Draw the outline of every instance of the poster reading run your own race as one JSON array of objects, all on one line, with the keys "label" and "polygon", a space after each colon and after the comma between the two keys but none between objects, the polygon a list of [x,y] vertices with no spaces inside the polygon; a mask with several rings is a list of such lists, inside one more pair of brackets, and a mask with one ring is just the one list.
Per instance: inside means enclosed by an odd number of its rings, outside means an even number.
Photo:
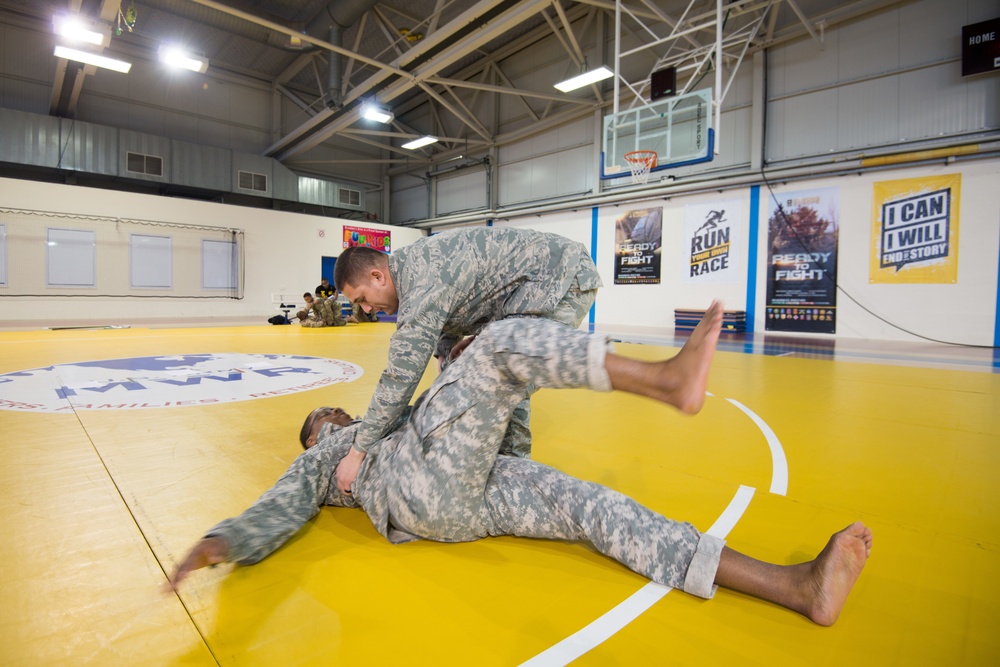
[{"label": "poster reading run your own race", "polygon": [[767,293],[765,329],[771,331],[834,333],[836,328],[836,277],[839,219],[839,190],[835,187],[781,194],[772,199],[768,223],[769,232]]}]

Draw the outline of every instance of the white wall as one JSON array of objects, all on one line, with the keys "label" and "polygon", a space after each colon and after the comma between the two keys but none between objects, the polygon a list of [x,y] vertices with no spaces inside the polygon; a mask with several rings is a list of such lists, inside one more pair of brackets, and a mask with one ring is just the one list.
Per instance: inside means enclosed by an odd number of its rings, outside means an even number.
[{"label": "white wall", "polygon": [[[343,225],[392,230],[392,248],[400,248],[425,235],[421,230],[393,227],[365,221],[360,222],[282,212],[65,185],[6,179],[0,179],[0,205],[6,208],[149,220],[242,229],[245,233],[245,296],[242,300],[224,299],[190,299],[11,297],[0,298],[0,326],[16,326],[20,323],[37,322],[58,312],[58,321],[108,323],[152,322],[259,319],[262,324],[275,313],[271,295],[282,293],[296,295],[312,290],[319,282],[322,256],[339,256],[341,251]],[[175,267],[175,271],[201,271],[201,266]]]},{"label": "white wall", "polygon": [[[992,346],[997,309],[998,259],[1000,252],[1000,158],[956,164],[871,172],[859,175],[774,185],[776,194],[820,188],[839,189],[840,215],[838,285],[881,318],[921,335],[943,341]],[[757,331],[764,332],[763,311],[766,297],[767,227],[770,194],[765,186],[760,189],[758,242],[756,254],[749,249],[751,202],[750,187],[723,192],[606,206],[597,210],[597,265],[604,283],[596,302],[595,321],[598,329],[648,329],[660,332],[673,328],[674,308],[705,308],[713,298],[721,298],[729,309],[747,309],[747,277],[751,260],[757,264],[757,278],[754,288]],[[962,175],[959,216],[958,281],[954,284],[873,284],[869,283],[873,210],[873,184],[877,182],[957,173]],[[740,200],[744,218],[739,238],[733,239],[741,278],[735,283],[695,285],[682,282],[686,265],[683,246],[684,210],[687,205],[700,205],[723,200]],[[660,285],[613,285],[614,223],[626,210],[663,206],[663,251]],[[868,313],[840,292],[837,297],[838,311],[836,337],[919,341]],[[509,225],[562,234],[591,247],[593,209],[582,207],[579,211],[495,221],[496,226]]]}]

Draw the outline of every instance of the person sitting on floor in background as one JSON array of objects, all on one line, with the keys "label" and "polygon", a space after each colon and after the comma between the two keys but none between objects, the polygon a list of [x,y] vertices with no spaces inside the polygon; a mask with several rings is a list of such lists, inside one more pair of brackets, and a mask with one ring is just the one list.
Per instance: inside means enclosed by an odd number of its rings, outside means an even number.
[{"label": "person sitting on floor in background", "polygon": [[335,483],[336,469],[351,448],[359,422],[340,408],[319,408],[308,415],[299,438],[306,449],[276,484],[239,517],[227,519],[210,529],[179,564],[164,591],[175,589],[191,571],[224,561],[253,564],[275,551],[326,505],[363,509],[380,535],[395,544],[422,538],[442,542],[463,542],[501,535],[586,542],[607,556],[651,580],[702,598],[712,598],[718,585],[784,606],[823,626],[835,623],[873,547],[871,530],[858,521],[833,535],[817,558],[800,564],[778,565],[756,560],[725,546],[725,540],[663,516],[620,493],[528,459],[499,454],[509,418],[529,386],[555,388],[587,387],[599,391],[620,390],[661,401],[691,415],[701,410],[722,319],[722,305],[715,302],[675,358],[646,362],[611,353],[607,339],[543,318],[509,319],[490,323],[414,404],[390,428],[390,434],[371,445],[351,488],[341,493]]},{"label": "person sitting on floor in background", "polygon": [[316,319],[309,319],[305,316],[308,311],[300,311],[297,315],[301,326],[314,328],[343,326],[348,322],[343,316],[337,303],[324,298],[315,299],[310,293],[306,292],[303,296],[307,306],[314,315]]}]

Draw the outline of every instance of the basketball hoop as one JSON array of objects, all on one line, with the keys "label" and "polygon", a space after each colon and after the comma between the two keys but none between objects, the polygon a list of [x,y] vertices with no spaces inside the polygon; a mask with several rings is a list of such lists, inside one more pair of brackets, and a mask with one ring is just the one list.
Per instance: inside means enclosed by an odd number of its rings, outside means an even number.
[{"label": "basketball hoop", "polygon": [[657,166],[657,161],[658,155],[656,151],[648,150],[638,150],[625,153],[624,158],[629,165],[631,172],[632,182],[635,184],[646,184],[651,170]]}]

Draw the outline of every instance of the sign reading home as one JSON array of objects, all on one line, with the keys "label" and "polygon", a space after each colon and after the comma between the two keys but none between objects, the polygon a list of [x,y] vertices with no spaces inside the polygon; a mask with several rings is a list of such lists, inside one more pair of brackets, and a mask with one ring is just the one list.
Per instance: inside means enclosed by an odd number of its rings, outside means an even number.
[{"label": "sign reading home", "polygon": [[0,375],[0,409],[41,412],[72,412],[76,410],[114,410],[185,407],[264,398],[305,391],[337,383],[353,381],[363,374],[363,369],[355,364],[336,359],[291,355],[220,353],[139,357],[62,364]]},{"label": "sign reading home", "polygon": [[962,27],[962,76],[969,76],[983,73],[1000,71],[1000,17],[990,20]]}]

